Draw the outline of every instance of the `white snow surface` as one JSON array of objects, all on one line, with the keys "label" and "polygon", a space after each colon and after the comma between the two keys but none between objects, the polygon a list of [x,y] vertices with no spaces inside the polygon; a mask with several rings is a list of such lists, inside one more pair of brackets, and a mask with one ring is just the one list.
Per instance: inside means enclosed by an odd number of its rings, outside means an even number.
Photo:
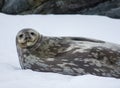
[{"label": "white snow surface", "polygon": [[22,70],[20,67],[17,55],[15,40],[16,35],[18,31],[19,31],[23,28],[33,28],[40,32],[41,34],[49,36],[79,36],[97,39],[115,43],[120,44],[120,20],[99,16],[94,16],[74,15],[29,15],[21,16],[17,15],[15,16],[7,15],[0,13],[0,64],[0,88],[120,88],[120,79],[106,77],[102,77],[90,75],[78,76],[73,76],[63,75],[55,73],[37,72],[29,70]]}]

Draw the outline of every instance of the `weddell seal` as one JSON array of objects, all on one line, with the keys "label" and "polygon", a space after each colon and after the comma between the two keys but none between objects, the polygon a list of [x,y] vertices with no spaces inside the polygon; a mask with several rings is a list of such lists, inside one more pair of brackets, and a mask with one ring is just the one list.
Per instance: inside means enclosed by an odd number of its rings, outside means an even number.
[{"label": "weddell seal", "polygon": [[79,37],[54,37],[44,36],[40,34],[36,31],[30,28],[26,28],[20,31],[19,31],[16,37],[16,43],[18,55],[20,63],[22,69],[31,69],[34,71],[47,72],[51,72],[58,73],[66,75],[71,75],[75,76],[78,75],[91,74],[99,76],[110,77],[120,78],[120,45],[110,43],[98,40],[90,39]]}]

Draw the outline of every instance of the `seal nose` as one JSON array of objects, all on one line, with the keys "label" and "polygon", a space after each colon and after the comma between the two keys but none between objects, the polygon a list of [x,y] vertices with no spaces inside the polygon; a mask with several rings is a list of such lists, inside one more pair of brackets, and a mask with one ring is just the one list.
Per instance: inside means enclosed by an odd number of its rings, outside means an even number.
[{"label": "seal nose", "polygon": [[26,36],[25,39],[26,40],[30,40],[32,38],[30,36]]}]

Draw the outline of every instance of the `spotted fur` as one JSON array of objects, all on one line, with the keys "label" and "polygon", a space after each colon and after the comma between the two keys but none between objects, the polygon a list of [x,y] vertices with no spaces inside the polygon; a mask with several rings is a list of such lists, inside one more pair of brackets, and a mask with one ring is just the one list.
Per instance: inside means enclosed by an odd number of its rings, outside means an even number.
[{"label": "spotted fur", "polygon": [[[37,37],[37,42],[35,42],[33,46],[31,43],[31,46],[21,47],[18,41],[19,39],[20,38],[16,37],[16,42],[19,60],[21,65],[22,69],[31,69],[35,71],[46,72],[51,72],[58,73],[66,75],[74,75],[74,76],[78,75],[91,74],[99,76],[110,77],[120,78],[120,45],[110,43],[102,41],[91,39],[76,37],[52,37],[44,36],[38,33],[40,35],[38,36]],[[26,31],[29,32],[29,30],[36,31],[32,29],[23,29],[21,32],[27,36]],[[17,37],[19,34],[18,32]]]}]

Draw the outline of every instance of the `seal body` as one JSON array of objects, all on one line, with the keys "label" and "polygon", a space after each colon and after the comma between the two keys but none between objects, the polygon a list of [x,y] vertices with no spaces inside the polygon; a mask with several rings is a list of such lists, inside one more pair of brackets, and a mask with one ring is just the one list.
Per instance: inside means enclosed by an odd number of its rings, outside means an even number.
[{"label": "seal body", "polygon": [[[43,36],[40,34],[36,32],[34,33],[37,33],[37,40],[32,43],[34,44],[28,44],[27,46],[27,41],[25,47],[22,47],[21,43],[20,45],[19,42],[19,36],[18,38],[19,33],[17,34],[16,41],[17,48],[20,64],[23,70],[24,69],[31,69],[35,71],[46,72],[51,72],[58,73],[66,75],[71,75],[75,76],[78,75],[91,74],[99,76],[110,77],[120,78],[120,47],[119,45],[106,42],[98,40],[90,39],[79,37],[53,37]],[[28,29],[24,29],[21,31],[24,35],[24,40],[26,36],[29,36],[24,32],[29,32]],[[30,30],[34,31],[35,30],[29,29]]]}]

